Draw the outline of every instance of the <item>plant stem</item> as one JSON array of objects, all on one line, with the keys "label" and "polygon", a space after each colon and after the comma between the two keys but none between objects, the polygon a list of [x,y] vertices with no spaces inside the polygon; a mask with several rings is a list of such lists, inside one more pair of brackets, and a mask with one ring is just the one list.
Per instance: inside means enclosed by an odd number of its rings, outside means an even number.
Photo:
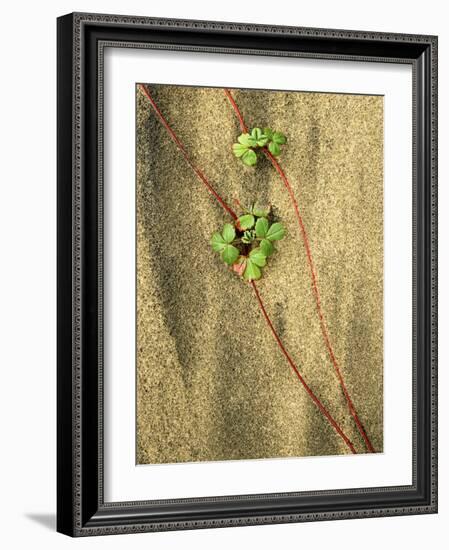
[{"label": "plant stem", "polygon": [[[243,243],[243,241],[242,238],[238,238],[231,242],[233,243],[230,244],[239,243]],[[264,239],[256,237],[251,241],[254,242],[259,242],[263,240]],[[244,243],[245,244],[252,244],[250,243]]]},{"label": "plant stem", "polygon": [[184,146],[161,112],[145,84],[139,84],[139,86],[149,101],[155,113],[182,154],[190,167],[203,183],[211,194],[213,195],[223,208],[235,221],[239,218],[234,211],[217,192],[201,170],[197,167],[195,165],[188,154]]},{"label": "plant stem", "polygon": [[267,149],[263,149],[263,153],[267,156],[283,181],[291,199],[299,225],[306,253],[312,281],[312,288],[315,299],[322,334],[330,357],[348,405],[350,413],[353,418],[358,430],[364,441],[369,452],[375,452],[370,440],[359,418],[345,383],[342,372],[335,355],[325,320],[318,288],[316,272],[311,252],[310,244],[303,220],[300,214],[298,205],[294,193],[282,168],[277,160]]},{"label": "plant stem", "polygon": [[[310,243],[294,192],[278,160],[270,152],[266,147],[261,148],[263,153],[270,161],[282,180],[289,194],[300,229],[300,231],[306,252],[312,283],[312,289],[315,299],[322,335],[335,371],[349,408],[350,413],[353,418],[359,432],[362,437],[369,452],[375,452],[374,448],[357,413],[352,400],[346,386],[341,369],[337,361],[330,339],[321,304],[317,281],[317,277],[311,252]],[[232,95],[229,89],[225,89],[225,94],[234,110],[239,122],[242,133],[248,133],[248,128],[245,123],[243,116]]]},{"label": "plant stem", "polygon": [[240,202],[238,198],[234,198],[234,201],[237,207],[241,209],[244,212],[248,213],[248,211]]},{"label": "plant stem", "polygon": [[250,283],[254,290],[261,310],[266,321],[269,326],[276,341],[291,367],[294,372],[300,381],[304,388],[315,404],[327,419],[332,426],[344,441],[354,455],[357,453],[352,443],[342,430],[326,408],[306,382],[299,370],[284,346],[265,308],[257,287],[255,281],[251,281]]},{"label": "plant stem", "polygon": [[232,106],[239,121],[240,126],[242,133],[248,133],[248,129],[246,125],[243,117],[231,93],[229,89],[225,88],[224,92]]},{"label": "plant stem", "polygon": [[[226,211],[236,220],[237,216],[220,195],[213,188],[206,177],[194,164],[191,160],[184,146],[161,112],[158,106],[145,85],[138,85],[149,101],[154,111],[176,145],[193,171],[205,185],[223,208]],[[306,383],[290,356],[287,352],[275,330],[269,318],[254,282],[252,281],[252,285],[256,293],[259,305],[283,353],[309,395],[340,436],[341,436],[353,454],[358,454],[351,442],[318,398]]]}]

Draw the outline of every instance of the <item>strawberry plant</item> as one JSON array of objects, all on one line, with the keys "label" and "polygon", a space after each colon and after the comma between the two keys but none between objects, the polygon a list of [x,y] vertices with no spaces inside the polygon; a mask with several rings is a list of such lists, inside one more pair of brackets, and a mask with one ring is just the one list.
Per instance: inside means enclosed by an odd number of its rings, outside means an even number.
[{"label": "strawberry plant", "polygon": [[250,133],[242,133],[238,138],[238,143],[233,144],[233,152],[236,157],[241,159],[244,164],[251,167],[257,163],[257,149],[266,147],[272,155],[277,156],[281,154],[281,145],[284,145],[287,141],[286,136],[280,132],[274,131],[270,128],[261,129],[257,127],[252,129]]},{"label": "strawberry plant", "polygon": [[259,280],[262,275],[262,269],[266,266],[268,257],[274,253],[275,249],[273,243],[285,237],[285,228],[281,222],[270,223],[270,209],[253,205],[248,209],[244,208],[244,214],[237,218],[233,224],[229,223],[224,224],[221,232],[216,232],[212,235],[211,244],[214,251],[220,254],[221,259],[228,265],[232,267],[233,271],[247,281]]}]

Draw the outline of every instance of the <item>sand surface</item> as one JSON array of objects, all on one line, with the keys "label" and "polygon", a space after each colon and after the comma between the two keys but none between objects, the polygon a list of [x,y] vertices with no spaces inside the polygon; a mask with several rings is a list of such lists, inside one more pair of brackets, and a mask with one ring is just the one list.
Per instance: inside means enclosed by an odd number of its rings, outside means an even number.
[{"label": "sand surface", "polygon": [[[350,452],[315,406],[291,370],[263,319],[252,289],[230,272],[209,245],[211,235],[230,219],[195,176],[140,91],[137,91],[137,463],[156,463],[338,454]],[[288,135],[280,160],[295,191],[310,240],[324,310],[331,340],[355,406],[377,451],[383,450],[383,97],[332,94],[235,90],[233,94],[249,126],[269,126]],[[324,344],[313,296],[305,251],[288,194],[269,161],[261,157],[256,167],[245,167],[230,151],[241,129],[222,89],[150,85],[150,91],[193,159],[228,203],[236,196],[244,204],[256,199],[271,205],[288,230],[259,283],[259,290],[276,328],[307,381],[361,452],[366,451],[351,417]]]}]

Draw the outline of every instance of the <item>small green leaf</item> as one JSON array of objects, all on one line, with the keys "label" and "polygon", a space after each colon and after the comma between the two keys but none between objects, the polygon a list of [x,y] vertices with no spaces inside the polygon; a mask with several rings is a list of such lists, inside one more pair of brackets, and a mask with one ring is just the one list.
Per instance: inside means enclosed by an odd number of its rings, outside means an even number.
[{"label": "small green leaf", "polygon": [[256,140],[248,133],[243,133],[245,134],[241,134],[238,138],[238,142],[243,145],[247,147],[252,147],[256,145]]},{"label": "small green leaf", "polygon": [[270,208],[265,208],[258,205],[254,205],[252,209],[252,213],[257,217],[267,217],[269,214]]},{"label": "small green leaf", "polygon": [[226,243],[220,233],[217,232],[212,235],[211,241],[211,245],[214,251],[218,252],[222,252],[226,245]]},{"label": "small green leaf", "polygon": [[244,279],[248,281],[260,279],[261,275],[261,271],[259,267],[253,262],[251,258],[248,258],[247,261],[245,270],[244,275]]},{"label": "small green leaf", "polygon": [[254,166],[257,162],[257,156],[255,152],[251,149],[248,149],[242,156],[241,158],[245,165],[250,166]]},{"label": "small green leaf", "polygon": [[267,232],[266,237],[268,240],[273,241],[279,240],[283,238],[284,237],[286,232],[284,227],[281,223],[277,222],[270,226]]},{"label": "small green leaf", "polygon": [[267,239],[263,239],[260,243],[260,248],[261,250],[267,257],[271,255],[274,251],[274,247],[272,243]]},{"label": "small green leaf", "polygon": [[230,243],[235,239],[236,234],[234,226],[228,223],[226,223],[223,228],[222,235],[225,242],[229,244]]},{"label": "small green leaf", "polygon": [[272,140],[277,144],[281,145],[286,143],[287,139],[285,135],[283,133],[279,132],[274,132],[274,134],[272,136]]},{"label": "small green leaf", "polygon": [[250,229],[254,226],[255,220],[254,216],[250,214],[248,214],[242,216],[238,218],[239,225],[242,230],[245,230]]},{"label": "small green leaf", "polygon": [[262,217],[257,220],[255,228],[257,237],[262,238],[266,237],[268,229],[269,229],[269,224],[268,220],[264,217]]},{"label": "small green leaf", "polygon": [[253,263],[260,267],[264,267],[266,264],[266,256],[259,247],[254,249],[250,252],[250,258]]},{"label": "small green leaf", "polygon": [[255,232],[254,230],[246,230],[243,235],[242,238],[242,242],[246,244],[249,244],[254,241],[255,237],[256,237]]},{"label": "small green leaf", "polygon": [[263,133],[267,138],[270,142],[272,139],[273,133],[272,129],[268,127],[263,129]]},{"label": "small green leaf", "polygon": [[228,244],[226,244],[221,256],[224,262],[225,262],[229,265],[232,265],[237,259],[239,255],[239,251],[235,246]]},{"label": "small green leaf", "polygon": [[271,141],[268,146],[269,151],[275,156],[276,156],[280,155],[281,151],[280,146],[276,143],[273,141]]},{"label": "small green leaf", "polygon": [[248,147],[239,143],[235,143],[237,144],[233,144],[233,151],[234,155],[238,158],[242,157],[248,150]]},{"label": "small green leaf", "polygon": [[260,128],[256,127],[257,128],[253,128],[251,132],[251,137],[256,141],[261,138],[261,137],[263,134],[262,130]]}]

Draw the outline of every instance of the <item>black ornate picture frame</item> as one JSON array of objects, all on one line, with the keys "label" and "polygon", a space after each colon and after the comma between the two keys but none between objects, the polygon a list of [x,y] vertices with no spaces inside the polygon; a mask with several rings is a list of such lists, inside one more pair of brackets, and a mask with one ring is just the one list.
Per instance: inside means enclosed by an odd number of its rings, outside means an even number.
[{"label": "black ornate picture frame", "polygon": [[[265,524],[428,513],[437,513],[437,37],[431,36],[272,26],[75,13],[58,18],[58,344],[58,463],[57,530],[71,536],[80,536]],[[262,56],[289,56],[334,60],[410,64],[413,72],[413,182],[413,303],[413,480],[412,485],[320,491],[240,495],[223,497],[183,498],[169,500],[128,502],[105,502],[103,472],[103,278],[108,275],[103,272],[103,57],[105,44],[126,48],[148,48]]]}]

